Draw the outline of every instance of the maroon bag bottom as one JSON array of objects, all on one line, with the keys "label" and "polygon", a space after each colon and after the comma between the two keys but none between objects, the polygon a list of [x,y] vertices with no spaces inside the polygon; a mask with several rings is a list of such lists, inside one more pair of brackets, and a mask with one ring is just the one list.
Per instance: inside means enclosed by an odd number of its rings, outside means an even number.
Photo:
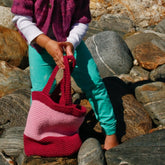
[{"label": "maroon bag bottom", "polygon": [[58,137],[47,137],[39,141],[36,141],[32,139],[25,135],[24,136],[24,150],[26,155],[29,156],[35,155],[49,157],[66,156],[72,155],[73,154],[77,152],[78,152],[79,149],[82,143],[82,142],[78,133],[77,133],[72,136]]}]

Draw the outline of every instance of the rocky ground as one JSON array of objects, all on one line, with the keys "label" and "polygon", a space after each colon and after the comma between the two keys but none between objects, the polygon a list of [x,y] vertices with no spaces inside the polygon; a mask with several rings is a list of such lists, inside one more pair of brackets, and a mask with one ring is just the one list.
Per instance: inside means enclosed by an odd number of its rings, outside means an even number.
[{"label": "rocky ground", "polygon": [[[117,120],[117,135],[121,144],[113,149],[105,152],[105,160],[108,165],[117,165],[121,164],[136,165],[153,165],[157,164],[161,165],[165,164],[164,156],[165,150],[165,129],[165,70],[165,12],[164,1],[151,0],[144,0],[140,1],[136,0],[115,0],[111,1],[101,0],[91,0],[91,11],[93,16],[93,20],[89,25],[89,30],[84,39],[96,62],[102,78],[107,88],[110,98],[112,102]],[[30,96],[30,83],[27,50],[27,46],[26,42],[16,30],[11,20],[13,16],[10,11],[12,0],[0,0],[0,90],[0,164],[3,165],[15,164],[22,165],[77,165],[76,154],[71,157],[51,158],[42,158],[37,156],[31,157],[26,157],[23,152],[23,133],[29,108]],[[80,130],[80,134],[83,140],[89,137],[96,137],[102,145],[104,140],[104,135],[98,123],[93,114],[90,104],[74,81],[72,79],[73,98],[73,102],[79,103],[88,109],[88,113],[84,122]],[[61,77],[60,72],[57,80]]]}]

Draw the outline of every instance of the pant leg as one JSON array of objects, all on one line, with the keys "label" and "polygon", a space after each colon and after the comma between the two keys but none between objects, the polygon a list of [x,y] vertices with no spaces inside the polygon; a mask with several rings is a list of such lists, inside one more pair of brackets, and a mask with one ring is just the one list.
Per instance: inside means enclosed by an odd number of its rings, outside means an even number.
[{"label": "pant leg", "polygon": [[99,74],[98,69],[89,51],[83,41],[81,43],[77,48],[77,54],[75,54],[76,61],[76,65],[74,70],[73,71],[72,75],[77,84],[82,90],[86,95],[95,113],[96,118],[99,120],[102,127],[107,135],[115,134],[116,130],[116,120],[114,115],[113,108],[108,95],[107,91],[103,82]]},{"label": "pant leg", "polygon": [[[32,86],[31,92],[32,91],[42,91],[46,84],[56,64],[55,63],[52,57],[45,51],[39,54],[32,46],[29,46],[29,59],[30,71],[30,75]],[[55,87],[55,81],[53,87],[51,90],[53,90]]]}]

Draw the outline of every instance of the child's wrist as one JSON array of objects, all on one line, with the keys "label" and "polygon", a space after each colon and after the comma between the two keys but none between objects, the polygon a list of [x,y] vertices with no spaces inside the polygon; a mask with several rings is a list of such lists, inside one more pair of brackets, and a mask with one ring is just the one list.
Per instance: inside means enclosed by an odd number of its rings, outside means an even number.
[{"label": "child's wrist", "polygon": [[46,49],[47,44],[52,40],[47,36],[44,34],[42,34],[40,35],[35,38],[35,42],[40,46]]}]

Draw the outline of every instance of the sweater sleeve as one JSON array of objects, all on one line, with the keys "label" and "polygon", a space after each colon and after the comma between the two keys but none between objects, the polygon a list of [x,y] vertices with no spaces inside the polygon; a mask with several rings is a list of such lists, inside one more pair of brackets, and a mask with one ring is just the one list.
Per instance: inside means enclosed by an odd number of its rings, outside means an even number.
[{"label": "sweater sleeve", "polygon": [[32,17],[28,16],[15,15],[13,19],[13,22],[16,23],[17,27],[24,36],[26,39],[28,43],[28,44],[32,44],[32,41],[39,35],[43,33],[36,25],[36,24],[32,22]]},{"label": "sweater sleeve", "polygon": [[68,38],[67,36],[67,41],[72,43],[74,47],[75,50],[76,48],[80,43],[86,33],[86,32],[88,29],[88,24],[79,23],[75,23],[77,24],[74,24],[70,32]]},{"label": "sweater sleeve", "polygon": [[[13,19],[13,22],[16,23],[17,27],[27,40],[28,44],[32,44],[33,40],[39,35],[44,33],[37,27],[35,23],[32,22],[32,17],[28,16],[15,15]],[[79,45],[82,39],[86,33],[87,29],[88,29],[88,25],[87,24],[77,23],[74,25],[73,25],[68,37],[67,38],[67,42],[71,42],[75,48]],[[49,37],[51,37],[50,35]]]},{"label": "sweater sleeve", "polygon": [[13,0],[13,5],[12,3],[11,11],[13,14],[24,15],[29,16],[33,16],[34,6],[34,0]]}]

